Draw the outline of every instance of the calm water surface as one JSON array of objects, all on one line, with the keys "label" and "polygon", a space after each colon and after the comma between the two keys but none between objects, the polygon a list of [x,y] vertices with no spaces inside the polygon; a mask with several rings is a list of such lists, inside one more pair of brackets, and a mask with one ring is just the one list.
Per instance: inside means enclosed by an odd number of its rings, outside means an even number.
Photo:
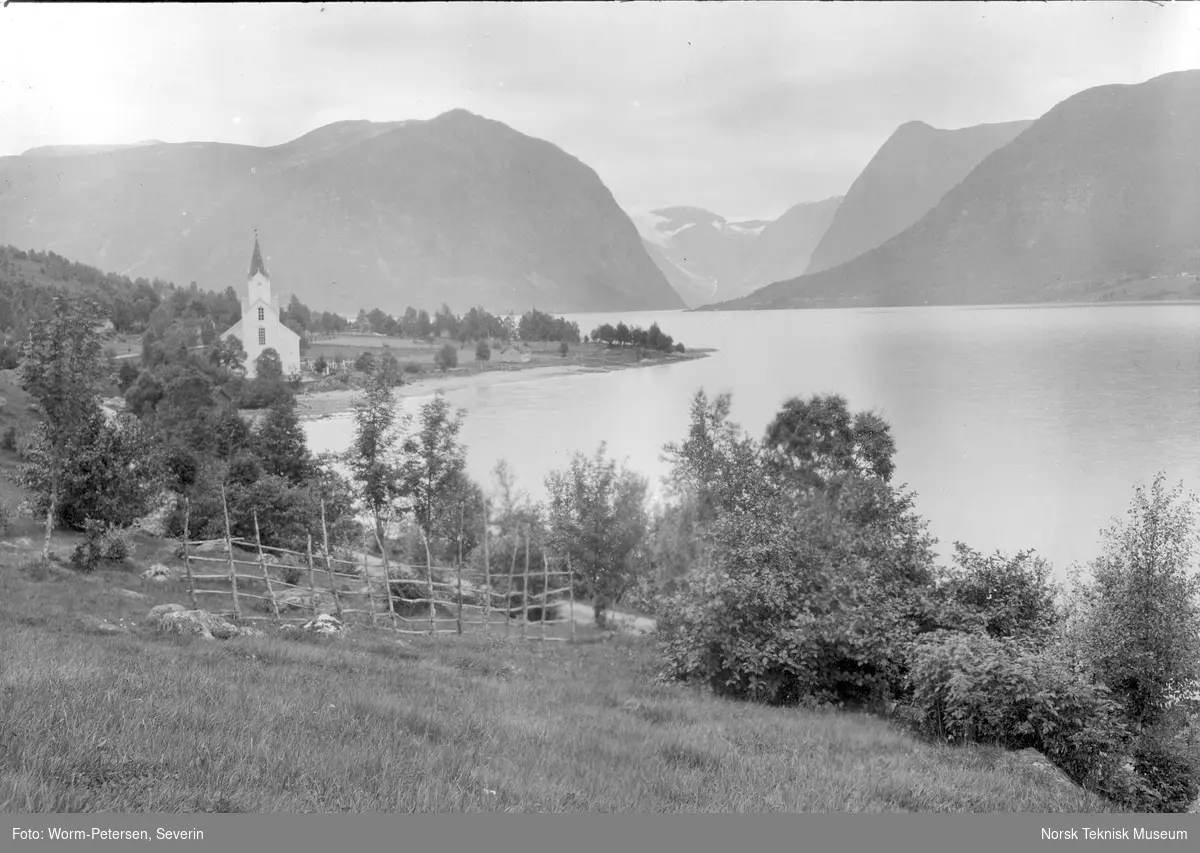
[{"label": "calm water surface", "polygon": [[[574,316],[585,334],[601,322],[659,323],[663,330],[692,347],[713,347],[720,351],[698,361],[600,374],[522,381],[449,393],[450,403],[468,410],[463,432],[471,475],[490,487],[492,467],[503,457],[530,495],[541,498],[545,473],[566,465],[572,453],[608,443],[609,451],[657,482],[664,472],[661,445],[684,437],[690,400],[697,389],[733,392],[733,418],[757,437],[788,396],[834,391],[846,397],[854,410],[876,408],[891,425],[898,445],[896,478],[918,492],[918,506],[947,555],[955,539],[981,550],[1035,548],[1059,568],[1096,556],[1099,529],[1127,508],[1134,486],[1160,470],[1200,493],[1200,304],[1126,306],[885,309],[708,313],[656,313]],[[310,446],[316,451],[345,449],[350,433],[348,414],[307,422]],[[412,398],[402,404],[411,410],[426,398]]]}]

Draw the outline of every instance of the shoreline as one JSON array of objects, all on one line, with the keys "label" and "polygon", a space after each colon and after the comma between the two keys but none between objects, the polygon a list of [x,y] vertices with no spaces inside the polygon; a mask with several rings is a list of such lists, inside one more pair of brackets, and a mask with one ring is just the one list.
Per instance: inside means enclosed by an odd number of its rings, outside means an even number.
[{"label": "shoreline", "polygon": [[[644,359],[637,363],[602,362],[569,362],[562,364],[538,364],[522,365],[512,369],[498,369],[481,372],[465,371],[443,376],[433,375],[413,380],[407,378],[404,384],[392,390],[397,399],[430,395],[438,391],[452,392],[474,387],[488,387],[516,382],[541,380],[558,377],[612,372],[681,363],[706,358],[715,349],[698,349],[684,354],[661,359]],[[299,393],[296,398],[301,420],[310,421],[351,412],[351,402],[362,393],[361,387],[348,388]]]}]

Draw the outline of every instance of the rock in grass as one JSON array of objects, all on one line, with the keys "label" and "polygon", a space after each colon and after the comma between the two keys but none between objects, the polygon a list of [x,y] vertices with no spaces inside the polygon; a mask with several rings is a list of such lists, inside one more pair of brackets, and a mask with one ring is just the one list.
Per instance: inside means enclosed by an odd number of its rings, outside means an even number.
[{"label": "rock in grass", "polygon": [[165,613],[158,625],[159,630],[166,633],[198,636],[205,640],[222,639],[230,639],[239,635],[242,631],[236,626],[221,617],[202,610],[184,610]]},{"label": "rock in grass", "polygon": [[160,563],[154,564],[140,575],[142,580],[154,582],[167,582],[175,579],[175,573],[168,567]]},{"label": "rock in grass", "polygon": [[344,627],[342,622],[332,615],[322,613],[313,620],[307,623],[303,627],[304,631],[325,635],[340,635]]},{"label": "rock in grass", "polygon": [[147,614],[145,618],[146,623],[157,627],[167,615],[171,613],[186,612],[187,608],[182,605],[173,603],[154,606]]}]

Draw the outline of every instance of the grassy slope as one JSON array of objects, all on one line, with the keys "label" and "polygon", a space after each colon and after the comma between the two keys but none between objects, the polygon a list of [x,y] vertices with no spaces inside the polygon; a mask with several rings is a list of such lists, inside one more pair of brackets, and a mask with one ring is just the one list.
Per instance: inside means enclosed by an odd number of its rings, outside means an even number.
[{"label": "grassy slope", "polygon": [[[873,717],[761,707],[726,701],[683,687],[654,684],[655,652],[649,640],[629,637],[596,644],[545,644],[474,637],[420,638],[401,644],[388,631],[360,628],[341,640],[286,640],[273,635],[212,642],[153,634],[139,622],[152,604],[187,601],[180,584],[141,587],[135,570],[168,554],[170,544],[141,540],[136,565],[86,576],[32,562],[30,545],[0,544],[0,812],[397,811],[796,811],[1095,812],[1106,807],[1049,771],[1028,766],[1001,750],[926,746]],[[87,621],[99,616],[128,631],[102,635]],[[120,589],[138,589],[149,598],[130,601]]]}]

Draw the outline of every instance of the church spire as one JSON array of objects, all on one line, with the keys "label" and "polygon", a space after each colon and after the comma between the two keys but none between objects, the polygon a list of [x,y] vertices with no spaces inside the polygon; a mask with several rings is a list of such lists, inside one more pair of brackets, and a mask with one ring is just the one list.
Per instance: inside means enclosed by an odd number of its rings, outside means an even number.
[{"label": "church spire", "polygon": [[253,278],[256,274],[261,272],[264,277],[270,277],[263,262],[258,240],[257,230],[255,230],[255,239],[253,253],[248,277]]}]

